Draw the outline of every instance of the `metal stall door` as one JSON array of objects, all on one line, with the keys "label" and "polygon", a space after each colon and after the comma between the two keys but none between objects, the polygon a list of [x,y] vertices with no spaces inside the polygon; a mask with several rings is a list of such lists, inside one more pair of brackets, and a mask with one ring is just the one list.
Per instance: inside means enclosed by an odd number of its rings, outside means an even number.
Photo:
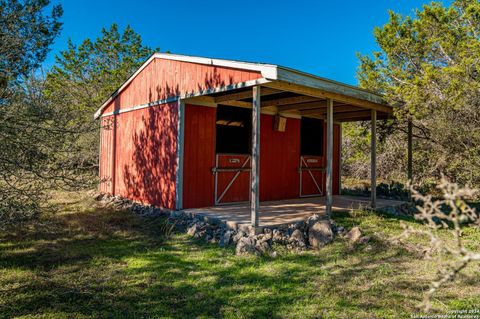
[{"label": "metal stall door", "polygon": [[323,166],[322,156],[301,156],[300,159],[299,171],[300,179],[300,192],[299,190],[300,197],[324,196],[325,174],[325,169]]},{"label": "metal stall door", "polygon": [[215,176],[215,205],[219,205],[232,203],[245,202],[249,201],[250,193],[251,156],[242,154],[216,154],[216,166],[212,169]]}]

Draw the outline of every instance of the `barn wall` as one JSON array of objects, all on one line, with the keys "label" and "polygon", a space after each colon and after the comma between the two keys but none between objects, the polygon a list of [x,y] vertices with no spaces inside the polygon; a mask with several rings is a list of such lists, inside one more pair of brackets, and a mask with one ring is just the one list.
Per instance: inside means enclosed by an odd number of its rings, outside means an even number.
[{"label": "barn wall", "polygon": [[299,176],[298,169],[300,153],[300,119],[288,118],[285,132],[273,131],[274,120],[274,116],[262,114],[261,119],[260,160],[260,200],[272,200],[294,198],[299,197]]},{"label": "barn wall", "polygon": [[[261,78],[261,73],[256,71],[243,70],[179,61],[155,58],[141,71],[119,95],[120,99],[119,110],[184,94],[197,92],[203,90],[229,85],[255,79]],[[113,106],[109,105],[103,112],[108,113],[113,111]]]},{"label": "barn wall", "polygon": [[175,209],[175,198],[177,133],[178,103],[171,103],[116,115],[114,129],[111,134],[116,146],[109,149],[112,153],[110,157],[106,154],[102,154],[102,166],[109,167],[107,163],[103,164],[104,160],[114,164],[114,179],[111,193],[142,202],[152,204],[171,209]]},{"label": "barn wall", "polygon": [[[214,205],[214,176],[211,170],[215,165],[215,132],[216,108],[186,104],[185,116],[183,202],[183,208],[205,207]],[[300,153],[300,120],[291,118],[287,120],[286,132],[278,132],[273,130],[274,115],[261,114],[261,122],[260,201],[294,198],[299,198],[299,176],[298,169]],[[334,133],[333,194],[338,194],[339,179],[339,139],[340,125],[334,124]],[[322,159],[323,166],[327,164],[325,155]],[[323,144],[326,146],[326,139]]]},{"label": "barn wall", "polygon": [[113,182],[112,178],[113,174],[113,164],[112,166],[113,160],[113,116],[109,116],[101,119],[100,142],[100,154],[99,171],[100,183],[99,187],[101,192],[105,193],[112,194],[112,190]]},{"label": "barn wall", "polygon": [[215,164],[215,136],[216,108],[203,106],[190,105],[186,104],[185,109],[184,153],[183,195],[183,208],[207,207],[214,205],[214,176],[211,170]]}]

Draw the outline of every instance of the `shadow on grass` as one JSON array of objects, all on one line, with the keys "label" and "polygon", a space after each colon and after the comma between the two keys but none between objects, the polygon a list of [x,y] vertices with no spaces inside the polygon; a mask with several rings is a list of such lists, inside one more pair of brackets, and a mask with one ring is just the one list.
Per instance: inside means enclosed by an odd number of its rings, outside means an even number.
[{"label": "shadow on grass", "polygon": [[[341,316],[360,317],[387,316],[405,312],[416,304],[426,283],[398,275],[410,272],[412,255],[399,248],[393,248],[378,238],[367,245],[351,247],[339,240],[317,252],[283,255],[277,258],[261,257],[241,258],[234,256],[233,248],[225,249],[177,233],[166,239],[158,226],[162,219],[142,220],[128,213],[103,210],[73,213],[54,218],[45,230],[37,229],[32,234],[10,235],[3,238],[0,253],[0,317],[42,314],[55,316],[83,316],[116,318],[135,317],[167,317],[178,318],[201,317],[234,317],[253,318]],[[352,216],[336,215],[336,219],[351,222]]]}]

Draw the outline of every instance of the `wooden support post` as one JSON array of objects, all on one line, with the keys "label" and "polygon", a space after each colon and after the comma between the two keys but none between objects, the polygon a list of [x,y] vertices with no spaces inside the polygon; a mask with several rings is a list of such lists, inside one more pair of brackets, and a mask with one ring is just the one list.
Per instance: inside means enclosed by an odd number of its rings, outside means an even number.
[{"label": "wooden support post", "polygon": [[261,92],[260,86],[254,86],[253,89],[252,114],[252,142],[251,175],[251,194],[250,198],[251,206],[251,223],[253,227],[258,227],[259,223],[259,218],[258,214],[259,206],[259,187],[260,153],[260,120],[261,102],[260,100]]},{"label": "wooden support post", "polygon": [[376,129],[377,111],[375,110],[371,110],[371,208],[375,208],[376,206]]},{"label": "wooden support post", "polygon": [[330,218],[332,213],[333,199],[332,183],[333,161],[333,99],[327,99],[327,156],[326,179],[326,213],[328,218]]},{"label": "wooden support post", "polygon": [[408,122],[408,128],[407,137],[408,141],[407,158],[407,176],[409,187],[409,200],[411,200],[411,192],[410,187],[412,186],[413,182],[413,125],[411,119],[409,119]]},{"label": "wooden support post", "polygon": [[176,210],[183,210],[183,169],[184,147],[184,140],[185,118],[185,102],[179,99],[178,102],[177,135],[177,146],[176,153],[177,151],[176,162]]}]

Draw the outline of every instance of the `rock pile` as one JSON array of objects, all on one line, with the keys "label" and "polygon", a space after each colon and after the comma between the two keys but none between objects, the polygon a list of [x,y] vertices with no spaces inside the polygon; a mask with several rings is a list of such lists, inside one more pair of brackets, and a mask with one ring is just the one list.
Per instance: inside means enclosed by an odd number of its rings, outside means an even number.
[{"label": "rock pile", "polygon": [[284,247],[288,250],[298,252],[310,249],[319,249],[333,241],[335,237],[345,238],[351,243],[364,243],[370,239],[362,235],[358,227],[352,228],[349,232],[341,226],[337,226],[332,220],[325,219],[315,214],[303,221],[297,223],[271,228],[264,228],[256,232],[246,229],[229,230],[224,223],[206,219],[201,216],[181,211],[167,211],[151,205],[143,205],[121,197],[98,194],[93,197],[106,207],[122,210],[128,210],[143,217],[153,217],[162,215],[166,217],[168,223],[174,224],[178,230],[198,239],[202,239],[209,243],[214,243],[223,248],[234,244],[237,255],[246,255],[251,254],[276,256],[276,247]]}]

